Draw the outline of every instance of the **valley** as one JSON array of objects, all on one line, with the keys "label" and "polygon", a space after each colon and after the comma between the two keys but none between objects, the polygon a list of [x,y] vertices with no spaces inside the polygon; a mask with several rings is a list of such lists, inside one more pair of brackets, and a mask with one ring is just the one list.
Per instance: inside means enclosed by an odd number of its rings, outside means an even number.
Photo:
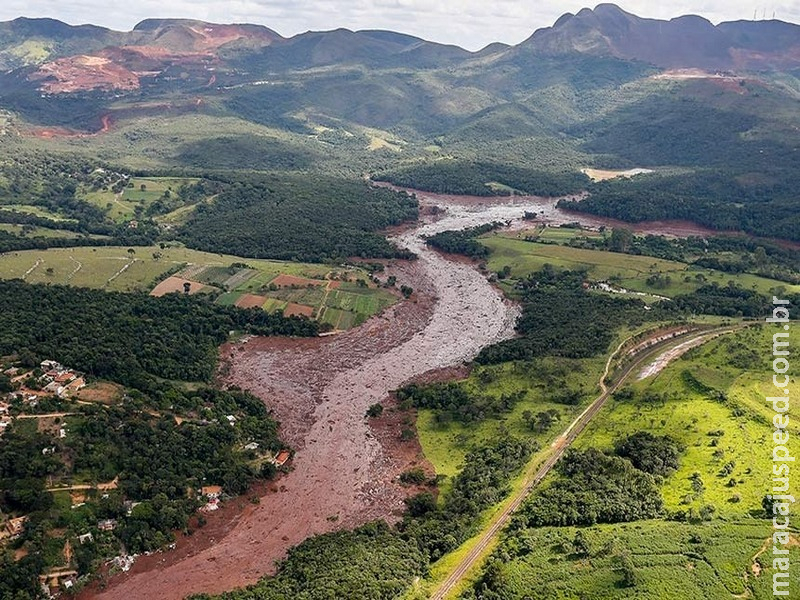
[{"label": "valley", "polygon": [[[212,23],[190,18],[155,18],[134,1],[126,11],[140,19],[119,29],[13,15],[0,29],[0,600],[625,600],[767,600],[782,577],[792,598],[800,592],[789,572],[800,558],[797,523],[772,536],[771,514],[795,508],[765,495],[777,489],[798,496],[791,481],[772,478],[772,444],[798,453],[792,337],[800,299],[800,207],[796,183],[800,162],[800,25],[773,19],[738,20],[734,9],[665,19],[645,18],[608,3],[564,14],[553,23],[532,23],[526,40],[471,50],[383,29],[335,29],[284,35],[285,14],[275,8],[274,24]],[[786,424],[773,421],[775,384],[786,397]],[[420,19],[429,9],[404,3],[392,13]],[[454,37],[472,19],[465,8],[446,28]],[[790,315],[778,324],[764,320],[778,310]]]}]

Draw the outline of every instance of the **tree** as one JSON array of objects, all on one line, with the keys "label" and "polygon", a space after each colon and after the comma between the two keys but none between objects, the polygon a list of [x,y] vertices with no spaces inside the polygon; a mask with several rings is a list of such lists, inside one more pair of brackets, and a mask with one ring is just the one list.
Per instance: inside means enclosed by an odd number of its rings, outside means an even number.
[{"label": "tree", "polygon": [[366,416],[370,418],[376,418],[381,416],[385,408],[379,403],[375,403],[370,406],[366,412]]}]

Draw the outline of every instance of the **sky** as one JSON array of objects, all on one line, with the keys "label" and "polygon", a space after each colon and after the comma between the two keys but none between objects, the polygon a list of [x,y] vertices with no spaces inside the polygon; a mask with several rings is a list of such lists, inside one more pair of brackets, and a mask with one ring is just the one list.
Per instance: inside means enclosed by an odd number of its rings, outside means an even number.
[{"label": "sky", "polygon": [[[287,37],[310,30],[327,30],[342,27],[350,29],[388,29],[418,36],[436,42],[456,44],[474,51],[496,40],[514,45],[527,38],[536,29],[551,25],[560,16],[594,4],[581,4],[579,0],[245,0],[0,0],[0,22],[21,16],[55,18],[72,24],[91,23],[119,30],[129,30],[143,18],[183,17],[220,23],[243,22],[262,24]],[[618,3],[623,9],[643,17],[670,18],[686,14],[700,14],[715,23],[728,20],[752,19],[756,10],[759,19],[765,17],[800,23],[800,0],[780,0],[772,4],[762,4],[763,0],[677,0],[669,3],[651,0],[622,0]]]}]

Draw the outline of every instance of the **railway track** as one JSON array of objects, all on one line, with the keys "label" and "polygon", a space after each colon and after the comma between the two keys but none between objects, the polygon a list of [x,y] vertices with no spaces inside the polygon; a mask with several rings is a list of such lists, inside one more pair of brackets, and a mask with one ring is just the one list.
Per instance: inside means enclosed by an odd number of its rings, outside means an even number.
[{"label": "railway track", "polygon": [[600,381],[601,394],[582,412],[552,444],[549,455],[525,486],[516,493],[511,503],[495,517],[478,542],[460,562],[447,578],[432,593],[429,600],[445,600],[467,574],[479,561],[482,555],[499,533],[508,523],[514,513],[522,504],[531,492],[547,475],[563,456],[574,441],[600,411],[613,393],[627,381],[629,377],[657,353],[679,340],[691,341],[705,338],[704,342],[724,333],[729,332],[739,328],[727,326],[701,332],[694,331],[678,337],[666,340],[647,348],[629,364],[624,367],[621,373],[612,384],[607,385],[606,381],[610,373],[613,362],[628,340],[623,341],[610,356]]}]

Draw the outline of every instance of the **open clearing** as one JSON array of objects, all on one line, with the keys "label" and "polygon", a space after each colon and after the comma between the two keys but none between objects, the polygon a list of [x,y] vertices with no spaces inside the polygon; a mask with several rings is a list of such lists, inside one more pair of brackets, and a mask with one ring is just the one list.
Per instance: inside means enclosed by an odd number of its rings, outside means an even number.
[{"label": "open clearing", "polygon": [[623,177],[629,178],[636,175],[652,173],[654,170],[643,168],[636,168],[625,170],[608,170],[588,168],[583,168],[582,172],[595,182],[608,180]]},{"label": "open clearing", "polygon": [[[109,217],[116,222],[126,222],[137,218],[137,210],[145,212],[168,191],[173,200],[177,196],[177,192],[182,185],[188,185],[196,182],[197,178],[146,177],[133,177],[129,185],[119,195],[110,190],[101,190],[95,191],[83,190],[82,195],[87,201],[106,211]],[[193,205],[181,207],[188,217]]]},{"label": "open clearing", "polygon": [[153,296],[162,296],[168,294],[177,292],[181,293],[185,293],[188,285],[188,292],[190,295],[202,292],[208,288],[196,282],[195,282],[175,276],[171,276],[158,284],[149,294]]},{"label": "open clearing", "polygon": [[[490,235],[481,238],[481,242],[493,251],[487,265],[492,271],[499,271],[505,266],[511,266],[511,277],[520,278],[538,270],[546,264],[566,269],[587,269],[591,279],[606,281],[610,279],[616,280],[616,284],[633,291],[668,296],[689,293],[701,286],[713,282],[725,286],[730,280],[748,289],[754,289],[765,294],[777,287],[781,287],[792,293],[800,292],[800,285],[794,285],[750,274],[733,274],[690,266],[684,263],[648,257],[524,241],[526,232]],[[652,287],[647,285],[646,280],[649,276],[657,274],[670,277],[670,283],[664,287]]]}]

